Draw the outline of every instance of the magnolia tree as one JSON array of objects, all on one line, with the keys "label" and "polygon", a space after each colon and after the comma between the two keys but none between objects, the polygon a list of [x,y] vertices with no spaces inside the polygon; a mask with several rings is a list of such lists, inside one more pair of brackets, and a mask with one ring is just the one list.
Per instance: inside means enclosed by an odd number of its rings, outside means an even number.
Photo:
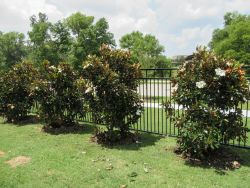
[{"label": "magnolia tree", "polygon": [[128,136],[129,129],[132,124],[137,122],[140,116],[142,109],[141,101],[136,91],[138,85],[138,81],[137,79],[141,74],[138,63],[134,63],[129,52],[121,50],[113,50],[103,44],[100,50],[100,57],[93,56],[89,56],[83,67],[83,76],[89,80],[90,84],[89,88],[86,91],[87,94],[92,96],[91,99],[90,104],[93,111],[95,120],[107,124],[107,132],[101,133],[103,135],[109,140],[114,138],[115,128],[119,129],[119,139],[123,139]]},{"label": "magnolia tree", "polygon": [[41,71],[42,73],[42,78],[36,83],[36,87],[34,89],[40,106],[39,108],[41,116],[45,121],[48,126],[55,128],[62,127],[62,126],[66,127],[74,125],[77,116],[83,116],[85,111],[84,110],[84,100],[85,86],[85,82],[82,78],[78,78],[78,76],[71,66],[69,64],[63,63],[59,64],[57,67],[53,66],[50,66],[48,62],[45,62]]},{"label": "magnolia tree", "polygon": [[34,94],[32,91],[33,83],[38,76],[38,71],[34,68],[32,64],[27,62],[23,62],[15,65],[9,71],[4,73],[0,77],[0,113],[6,118],[8,122],[18,122],[26,119],[29,113],[34,102]]},{"label": "magnolia tree", "polygon": [[[220,143],[226,143],[232,139],[246,140],[246,134],[247,128],[243,125],[242,118],[242,111],[238,107],[240,102],[245,102],[249,96],[247,81],[244,76],[244,72],[239,64],[233,60],[227,59],[217,56],[213,52],[208,51],[204,48],[198,48],[192,60],[183,64],[179,69],[173,84],[178,86],[174,94],[174,100],[185,108],[185,113],[183,113],[181,117],[176,118],[176,126],[180,129],[178,141],[180,150],[186,154],[198,157],[202,157],[209,152],[220,147]],[[167,108],[168,113],[172,108]]]}]

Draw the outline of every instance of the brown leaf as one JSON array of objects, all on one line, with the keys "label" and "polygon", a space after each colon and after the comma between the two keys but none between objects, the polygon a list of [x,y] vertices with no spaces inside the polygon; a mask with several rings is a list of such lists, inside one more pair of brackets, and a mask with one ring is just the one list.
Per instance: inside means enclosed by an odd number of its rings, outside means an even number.
[{"label": "brown leaf", "polygon": [[241,166],[239,162],[237,161],[233,161],[232,163],[232,167],[236,169],[239,169]]}]

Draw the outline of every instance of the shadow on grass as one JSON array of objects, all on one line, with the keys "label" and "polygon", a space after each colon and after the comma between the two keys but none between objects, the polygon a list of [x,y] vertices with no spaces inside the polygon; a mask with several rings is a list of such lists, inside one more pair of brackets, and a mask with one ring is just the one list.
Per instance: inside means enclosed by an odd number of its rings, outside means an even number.
[{"label": "shadow on grass", "polygon": [[127,150],[139,150],[140,148],[155,145],[156,142],[160,139],[161,139],[161,136],[147,133],[140,133],[136,132],[136,134],[138,138],[136,142],[130,143],[117,143],[112,145],[100,144],[95,141],[93,141],[93,137],[95,133],[95,132],[98,127],[102,127],[105,128],[105,126],[99,125],[83,122],[82,122],[77,125],[71,127],[51,128],[48,129],[44,128],[43,129],[44,132],[54,135],[67,134],[92,134],[93,136],[90,137],[90,142],[93,142],[102,146],[110,149]]},{"label": "shadow on grass", "polygon": [[105,147],[109,148],[109,149],[126,150],[139,150],[141,148],[155,145],[155,143],[161,139],[161,136],[157,135],[155,135],[147,133],[135,133],[138,135],[138,139],[137,141],[133,143],[117,144],[111,146],[107,145],[102,145]]},{"label": "shadow on grass", "polygon": [[224,146],[223,148],[214,154],[206,158],[205,160],[189,159],[186,160],[185,164],[191,167],[207,168],[205,169],[211,168],[215,169],[215,172],[220,175],[227,175],[227,172],[230,171],[236,170],[242,166],[245,166],[250,167],[250,149],[235,148],[228,146],[229,147]]},{"label": "shadow on grass", "polygon": [[0,118],[2,119],[1,123],[5,124],[9,124],[15,126],[23,126],[28,125],[41,123],[41,122],[40,118],[36,115],[29,115],[25,117],[25,118],[15,122],[9,121],[5,121],[7,120],[3,117]]},{"label": "shadow on grass", "polygon": [[87,134],[94,133],[95,127],[94,125],[87,123],[85,123],[81,122],[81,123],[68,127],[53,128],[45,126],[43,127],[43,131],[52,135],[69,134]]}]

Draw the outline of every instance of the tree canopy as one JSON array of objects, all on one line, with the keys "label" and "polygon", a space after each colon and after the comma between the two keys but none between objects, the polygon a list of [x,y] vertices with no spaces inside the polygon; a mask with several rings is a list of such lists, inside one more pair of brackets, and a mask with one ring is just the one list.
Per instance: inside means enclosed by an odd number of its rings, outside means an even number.
[{"label": "tree canopy", "polygon": [[98,55],[99,53],[99,48],[100,48],[102,44],[110,45],[111,46],[115,46],[115,42],[113,34],[108,31],[109,27],[108,22],[103,18],[99,19],[95,24],[94,21],[94,17],[90,16],[87,16],[83,14],[78,12],[78,13],[73,14],[67,18],[66,17],[65,24],[69,29],[72,35],[74,35],[74,42],[72,47],[71,56],[71,61],[76,68],[80,66],[81,66],[82,62],[86,59],[88,55]]},{"label": "tree canopy", "polygon": [[0,31],[0,68],[3,69],[8,69],[14,65],[20,62],[24,57],[26,53],[25,42],[24,40],[25,38],[24,34],[16,32],[1,33]]},{"label": "tree canopy", "polygon": [[167,67],[165,66],[170,63],[170,60],[165,57],[162,53],[164,52],[164,47],[161,45],[156,37],[150,34],[144,34],[138,31],[133,32],[125,35],[121,37],[120,41],[120,47],[128,50],[132,52],[133,57],[137,59],[136,60],[140,62],[143,68],[159,68],[159,65],[162,69],[163,68]]},{"label": "tree canopy", "polygon": [[61,62],[68,62],[72,64],[76,68],[78,68],[86,58],[89,55],[98,55],[100,46],[101,47],[102,44],[106,44],[111,46],[115,46],[115,42],[113,34],[108,31],[109,27],[108,22],[103,18],[99,19],[94,23],[94,16],[87,16],[79,12],[78,12],[71,15],[67,18],[54,23],[49,22],[46,14],[40,13],[36,17],[35,15],[30,18],[31,26],[31,30],[32,31],[28,32],[29,38],[29,58],[34,62],[39,65],[45,60],[48,60],[52,65],[57,65]]},{"label": "tree canopy", "polygon": [[[100,47],[104,44],[112,48],[116,46],[114,35],[109,30],[109,25],[105,18],[101,18],[97,20],[92,16],[88,16],[80,12],[76,12],[68,17],[55,23],[49,21],[47,15],[43,13],[39,13],[30,17],[30,25],[31,29],[28,33],[26,41],[24,34],[16,32],[2,33],[0,30],[0,66],[3,71],[3,67],[7,69],[24,60],[28,60],[40,68],[44,61],[49,61],[51,65],[57,66],[60,62],[65,62],[73,65],[75,69],[78,69],[87,58],[88,55],[93,55],[100,56]],[[120,39],[120,47],[129,50],[132,54],[132,58],[136,62],[140,62],[142,68],[165,68],[169,66],[172,61],[163,54],[164,48],[156,37],[150,34],[144,34],[138,31],[133,32],[125,35]]]},{"label": "tree canopy", "polygon": [[212,39],[209,45],[217,54],[230,58],[235,59],[241,63],[246,65],[250,65],[250,15],[243,15],[236,12],[230,12],[225,14],[224,19],[224,28],[214,30],[213,34]]},{"label": "tree canopy", "polygon": [[40,13],[39,13],[37,18],[34,14],[30,19],[30,21],[31,31],[28,32],[29,38],[29,57],[34,63],[39,64],[43,61],[46,60],[53,61],[50,56],[51,52],[51,47],[49,44],[51,37],[49,31],[52,24],[48,21],[48,18],[46,14]]}]

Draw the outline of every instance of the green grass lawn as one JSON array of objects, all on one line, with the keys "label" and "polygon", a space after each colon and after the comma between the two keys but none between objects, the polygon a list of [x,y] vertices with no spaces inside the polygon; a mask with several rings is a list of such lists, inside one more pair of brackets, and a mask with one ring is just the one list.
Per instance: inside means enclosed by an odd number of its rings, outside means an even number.
[{"label": "green grass lawn", "polygon": [[[184,187],[249,187],[250,183],[250,150],[236,149],[244,161],[240,169],[236,170],[230,170],[221,172],[214,168],[201,167],[189,165],[181,158],[172,152],[176,142],[174,138],[164,138],[159,136],[147,134],[142,134],[141,139],[142,143],[120,146],[116,146],[112,148],[103,147],[95,143],[90,142],[90,138],[93,132],[93,126],[89,125],[85,125],[85,131],[80,133],[54,135],[42,132],[40,124],[32,124],[21,126],[17,126],[3,123],[0,118],[0,150],[6,153],[0,157],[0,187],[6,188],[11,187],[23,187],[27,188],[32,187],[40,188],[49,187],[110,187],[119,187],[122,185],[127,185],[127,187]],[[26,156],[31,158],[31,162],[27,164],[13,168],[4,162],[18,156]]]}]

